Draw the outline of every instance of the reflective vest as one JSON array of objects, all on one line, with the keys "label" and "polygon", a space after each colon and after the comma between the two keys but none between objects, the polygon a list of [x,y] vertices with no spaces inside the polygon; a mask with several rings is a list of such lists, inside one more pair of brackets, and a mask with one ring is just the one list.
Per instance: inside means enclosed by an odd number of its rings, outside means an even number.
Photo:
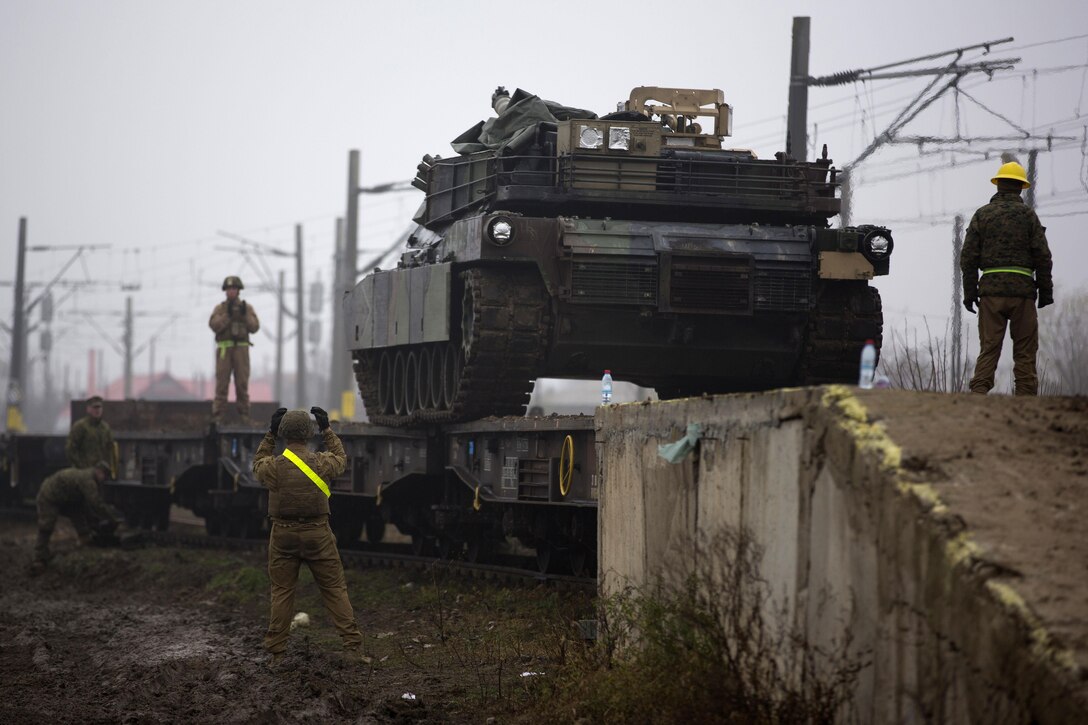
[{"label": "reflective vest", "polygon": [[324,493],[326,497],[331,497],[330,491],[327,485],[316,472],[315,472],[290,449],[285,449],[283,455],[297,467]]}]

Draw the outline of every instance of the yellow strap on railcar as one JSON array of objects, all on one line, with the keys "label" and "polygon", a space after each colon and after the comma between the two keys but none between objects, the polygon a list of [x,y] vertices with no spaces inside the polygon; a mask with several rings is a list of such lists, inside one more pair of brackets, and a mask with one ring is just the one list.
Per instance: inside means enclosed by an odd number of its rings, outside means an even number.
[{"label": "yellow strap on railcar", "polygon": [[332,497],[328,487],[318,474],[317,474],[304,462],[294,453],[289,449],[285,449],[283,455],[301,470],[327,497]]}]

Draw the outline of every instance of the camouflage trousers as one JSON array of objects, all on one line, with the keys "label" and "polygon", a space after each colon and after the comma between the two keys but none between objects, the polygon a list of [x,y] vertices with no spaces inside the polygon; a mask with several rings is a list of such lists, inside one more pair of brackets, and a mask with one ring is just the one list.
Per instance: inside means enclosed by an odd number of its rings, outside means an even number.
[{"label": "camouflage trousers", "polygon": [[34,556],[35,560],[44,563],[50,559],[49,543],[59,517],[63,515],[69,518],[82,544],[89,544],[92,538],[92,529],[88,522],[87,513],[81,505],[60,505],[40,498],[37,502],[38,516],[38,533]]},{"label": "camouflage trousers", "polygon": [[973,393],[987,394],[994,386],[994,377],[1001,353],[1007,325],[1013,342],[1013,353],[1015,388],[1015,395],[1038,395],[1038,381],[1036,369],[1036,359],[1038,348],[1038,316],[1034,299],[1021,297],[984,296],[979,299],[978,314],[980,350],[970,388]]},{"label": "camouflage trousers", "polygon": [[238,413],[242,417],[249,417],[250,403],[248,389],[250,374],[249,345],[241,345],[230,347],[222,347],[216,346],[216,384],[212,410],[213,416],[220,417],[227,401],[230,380],[233,372]]},{"label": "camouflage trousers", "polygon": [[333,533],[325,516],[304,523],[274,519],[269,542],[269,577],[271,584],[271,602],[269,626],[264,639],[264,647],[273,654],[285,651],[294,612],[295,591],[301,562],[307,564],[319,589],[325,607],[332,619],[346,649],[357,650],[362,646],[362,634],[355,620],[354,613],[348,597],[344,572]]}]

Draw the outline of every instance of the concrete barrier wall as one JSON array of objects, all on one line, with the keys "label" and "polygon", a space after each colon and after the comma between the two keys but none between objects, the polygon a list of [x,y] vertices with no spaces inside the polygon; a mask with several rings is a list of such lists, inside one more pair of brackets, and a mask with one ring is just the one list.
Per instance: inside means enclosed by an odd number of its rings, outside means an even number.
[{"label": "concrete barrier wall", "polygon": [[[709,552],[694,543],[725,528],[747,531],[762,548],[761,573],[774,597],[767,608],[778,611],[814,644],[839,648],[848,632],[851,652],[870,662],[857,681],[853,711],[843,719],[864,722],[1084,722],[1085,683],[1066,653],[1055,647],[1008,584],[994,579],[972,555],[961,524],[926,487],[913,485],[900,473],[900,451],[845,388],[831,387],[600,408],[597,420],[603,482],[600,495],[599,568],[603,595],[653,582],[657,577],[692,571]],[[658,456],[658,445],[679,439],[690,422],[703,425],[698,450],[674,465]]]}]

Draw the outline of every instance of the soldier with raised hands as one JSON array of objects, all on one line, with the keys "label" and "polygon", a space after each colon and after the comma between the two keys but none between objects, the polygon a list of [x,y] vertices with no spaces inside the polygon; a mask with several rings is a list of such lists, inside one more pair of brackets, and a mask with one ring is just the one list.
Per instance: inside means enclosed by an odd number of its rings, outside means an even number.
[{"label": "soldier with raised hands", "polygon": [[215,307],[208,323],[215,334],[216,348],[216,386],[212,409],[212,419],[218,422],[221,418],[227,399],[231,375],[234,375],[235,391],[239,415],[245,422],[249,422],[250,404],[248,390],[250,371],[249,348],[252,344],[249,336],[259,330],[259,321],[253,307],[240,297],[240,291],[245,287],[238,276],[227,276],[222,286],[227,298]]},{"label": "soldier with raised hands", "polygon": [[[253,473],[268,490],[268,513],[272,526],[269,542],[268,572],[271,585],[270,619],[264,642],[275,664],[284,657],[292,619],[299,565],[306,562],[320,591],[324,603],[349,653],[360,653],[363,638],[349,600],[344,572],[334,535],[329,525],[329,483],[346,469],[346,454],[339,438],[331,429],[327,412],[315,406],[310,411],[279,409],[272,416],[270,428],[254,455]],[[307,445],[315,433],[310,413],[314,416],[324,444],[324,451],[312,452]],[[281,455],[275,455],[277,435],[285,439],[285,447]]]}]

